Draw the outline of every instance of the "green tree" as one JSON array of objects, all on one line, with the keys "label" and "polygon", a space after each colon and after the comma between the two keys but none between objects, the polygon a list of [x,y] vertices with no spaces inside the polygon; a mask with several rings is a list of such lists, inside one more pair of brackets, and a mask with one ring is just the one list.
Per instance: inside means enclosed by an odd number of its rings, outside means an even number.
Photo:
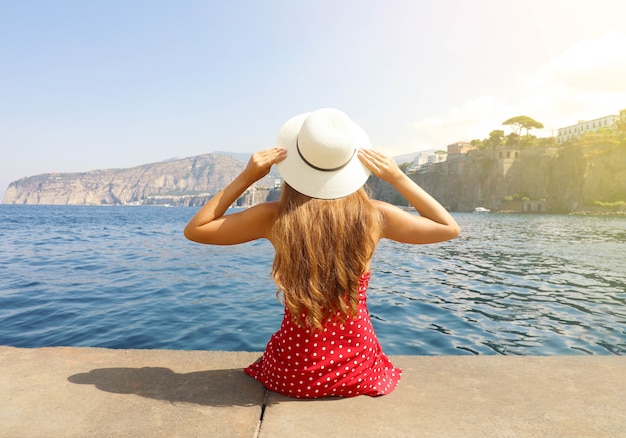
[{"label": "green tree", "polygon": [[576,139],[576,144],[584,148],[591,148],[598,147],[602,145],[610,145],[617,146],[621,144],[620,131],[616,130],[611,130],[603,129],[605,130],[594,131],[590,131],[583,134]]},{"label": "green tree", "polygon": [[479,139],[472,139],[470,143],[475,147],[479,149],[481,149],[485,146],[483,141]]},{"label": "green tree", "polygon": [[487,140],[488,145],[492,147],[496,147],[504,144],[505,142],[504,131],[502,130],[494,130],[489,133],[489,137]]},{"label": "green tree", "polygon": [[552,147],[556,146],[557,142],[556,138],[554,137],[542,137],[544,138],[539,138],[537,141],[537,145],[543,147]]},{"label": "green tree", "polygon": [[508,119],[501,124],[505,125],[509,125],[513,129],[514,133],[521,137],[522,131],[524,128],[526,131],[526,137],[528,137],[529,129],[541,129],[545,126],[542,123],[538,122],[530,117],[526,116],[516,116]]},{"label": "green tree", "polygon": [[513,132],[506,136],[506,145],[510,146],[514,146],[519,145],[520,141],[520,137],[517,133]]}]

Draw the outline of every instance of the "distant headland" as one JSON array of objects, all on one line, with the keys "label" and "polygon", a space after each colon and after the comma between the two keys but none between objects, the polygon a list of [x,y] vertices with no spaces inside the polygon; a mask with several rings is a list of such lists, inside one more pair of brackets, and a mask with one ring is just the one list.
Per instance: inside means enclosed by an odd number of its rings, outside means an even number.
[{"label": "distant headland", "polygon": [[[626,213],[626,109],[617,116],[610,116],[560,129],[558,137],[538,138],[530,134],[529,130],[544,126],[527,116],[513,117],[502,124],[512,126],[513,132],[506,137],[503,130],[493,130],[486,139],[454,143],[441,150],[413,155],[414,159],[400,164],[403,170],[451,211],[468,212],[480,206],[493,211],[562,213]],[[100,205],[151,205],[200,206],[244,169],[246,154],[212,153],[198,156],[155,163],[124,169],[108,169],[74,173],[50,173],[28,177],[11,182],[2,201],[6,204]],[[242,196],[237,204],[245,206],[277,197],[281,181],[274,171]],[[367,185],[372,196],[401,206],[406,203],[389,186],[375,178],[370,178]]]}]

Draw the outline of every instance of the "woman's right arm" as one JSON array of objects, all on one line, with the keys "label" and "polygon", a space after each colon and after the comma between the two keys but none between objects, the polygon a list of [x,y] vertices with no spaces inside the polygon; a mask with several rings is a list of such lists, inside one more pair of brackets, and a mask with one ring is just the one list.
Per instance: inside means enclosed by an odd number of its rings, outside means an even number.
[{"label": "woman's right arm", "polygon": [[399,208],[384,202],[378,201],[373,201],[384,216],[383,237],[406,243],[434,243],[453,239],[459,235],[460,229],[457,223],[447,210],[437,201],[400,170],[394,160],[379,152],[369,149],[363,149],[358,151],[360,160],[374,175],[391,184],[418,212],[419,216],[404,211]]}]

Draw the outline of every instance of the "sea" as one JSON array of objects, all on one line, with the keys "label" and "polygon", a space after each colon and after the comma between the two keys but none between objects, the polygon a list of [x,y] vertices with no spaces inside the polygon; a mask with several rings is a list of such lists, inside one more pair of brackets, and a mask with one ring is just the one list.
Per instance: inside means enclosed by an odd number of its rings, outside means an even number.
[{"label": "sea", "polygon": [[[271,334],[279,328],[284,313],[270,274],[273,247],[265,240],[233,246],[209,246],[186,241],[182,229],[198,209],[190,207],[156,207],[0,205],[0,345],[21,347],[80,346],[132,349],[262,351]],[[626,216],[598,216],[456,213],[455,217],[462,229],[461,236],[449,242],[427,245],[408,245],[382,240],[373,259],[368,303],[374,327],[384,351],[391,355],[622,355],[626,353]]]}]

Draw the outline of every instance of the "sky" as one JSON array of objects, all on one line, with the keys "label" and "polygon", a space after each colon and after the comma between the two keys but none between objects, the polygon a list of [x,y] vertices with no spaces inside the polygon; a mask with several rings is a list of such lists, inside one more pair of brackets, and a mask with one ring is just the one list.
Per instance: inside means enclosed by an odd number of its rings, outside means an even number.
[{"label": "sky", "polygon": [[11,181],[48,172],[79,172],[104,168],[121,168],[220,151],[248,153],[274,146],[279,127],[293,115],[325,107],[340,108],[367,131],[374,147],[392,156],[447,147],[449,143],[487,138],[494,129],[511,130],[501,122],[517,115],[528,115],[546,126],[535,135],[550,136],[559,128],[626,110],[626,1],[620,0],[300,0],[164,1],[160,0],[0,0],[0,197]]}]

